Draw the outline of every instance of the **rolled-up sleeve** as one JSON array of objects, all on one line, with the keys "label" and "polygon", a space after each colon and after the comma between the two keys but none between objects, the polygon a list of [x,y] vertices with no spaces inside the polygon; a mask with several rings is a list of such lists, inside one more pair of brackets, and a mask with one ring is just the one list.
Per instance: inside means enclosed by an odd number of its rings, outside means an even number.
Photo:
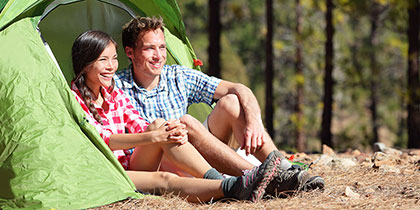
[{"label": "rolled-up sleeve", "polygon": [[183,69],[182,71],[184,75],[186,81],[189,94],[188,100],[190,104],[194,103],[198,103],[202,102],[211,105],[213,101],[215,91],[217,87],[221,81],[221,79],[211,76],[209,76],[199,71],[190,69]]}]

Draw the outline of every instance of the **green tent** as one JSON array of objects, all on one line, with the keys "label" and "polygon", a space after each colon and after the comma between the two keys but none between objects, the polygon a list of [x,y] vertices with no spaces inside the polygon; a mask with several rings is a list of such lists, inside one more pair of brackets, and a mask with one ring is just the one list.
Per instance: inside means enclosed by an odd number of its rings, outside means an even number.
[{"label": "green tent", "polygon": [[[93,127],[85,121],[83,111],[70,91],[68,84],[73,77],[71,66],[71,46],[77,35],[89,29],[99,29],[111,34],[121,46],[121,28],[133,16],[162,16],[166,26],[165,34],[168,47],[168,63],[176,63],[192,67],[195,56],[187,38],[176,0],[38,0],[2,0],[0,4],[0,162],[0,209],[17,208],[59,208],[70,209],[100,206],[128,198],[138,198],[143,195],[134,192],[135,187],[112,153]],[[128,65],[128,60],[120,46],[119,51],[120,68]]]}]

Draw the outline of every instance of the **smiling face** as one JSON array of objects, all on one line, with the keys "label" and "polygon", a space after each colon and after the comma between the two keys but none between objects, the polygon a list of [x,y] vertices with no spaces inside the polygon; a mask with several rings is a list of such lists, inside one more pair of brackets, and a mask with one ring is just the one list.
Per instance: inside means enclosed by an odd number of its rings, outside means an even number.
[{"label": "smiling face", "polygon": [[133,64],[134,73],[137,78],[150,79],[154,80],[154,79],[158,78],[164,65],[166,61],[166,45],[164,35],[162,29],[157,29],[155,30],[151,30],[139,35],[136,41],[136,46],[134,49],[130,47],[126,47],[125,50],[127,55],[131,60]]},{"label": "smiling face", "polygon": [[93,91],[95,95],[99,95],[100,86],[107,88],[112,85],[112,78],[118,67],[118,63],[117,56],[116,47],[111,41],[104,50],[96,60],[90,65],[86,67],[86,78],[85,82],[88,87]]}]

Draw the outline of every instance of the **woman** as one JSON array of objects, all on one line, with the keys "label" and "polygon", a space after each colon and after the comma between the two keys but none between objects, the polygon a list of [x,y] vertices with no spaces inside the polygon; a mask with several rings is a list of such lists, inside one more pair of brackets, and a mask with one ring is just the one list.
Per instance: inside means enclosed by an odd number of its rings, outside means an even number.
[{"label": "woman", "polygon": [[[137,188],[143,191],[158,194],[166,192],[172,192],[193,202],[208,201],[225,197],[243,200],[247,199],[254,201],[261,199],[264,194],[266,187],[274,178],[280,158],[277,153],[270,154],[264,163],[243,176],[224,179],[215,169],[210,166],[188,141],[187,132],[184,125],[177,120],[168,120],[158,119],[149,125],[132,106],[128,98],[118,89],[114,87],[113,76],[118,67],[116,48],[116,42],[106,33],[94,29],[81,34],[75,41],[72,50],[73,68],[76,76],[71,85],[72,91],[85,112],[88,120],[97,129],[101,136],[116,156]],[[171,173],[157,171],[163,154],[176,166],[198,178],[190,178],[180,177]],[[127,149],[135,148],[132,156]],[[129,134],[124,133],[128,130]]]}]

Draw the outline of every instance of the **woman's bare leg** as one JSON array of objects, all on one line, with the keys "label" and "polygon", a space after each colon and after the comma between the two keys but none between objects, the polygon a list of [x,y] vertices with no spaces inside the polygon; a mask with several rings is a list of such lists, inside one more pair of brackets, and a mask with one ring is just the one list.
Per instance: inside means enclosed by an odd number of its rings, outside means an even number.
[{"label": "woman's bare leg", "polygon": [[180,177],[174,174],[166,172],[151,172],[131,171],[127,171],[128,175],[135,185],[137,189],[154,194],[160,195],[166,192],[168,193],[172,193],[186,199],[191,202],[207,202],[213,199],[219,199],[224,197],[224,194],[222,190],[221,185],[222,180],[212,180],[206,179],[190,178]]},{"label": "woman's bare leg", "polygon": [[[138,171],[155,171],[157,170],[162,158],[162,155],[165,155],[169,160],[173,164],[180,169],[190,174],[195,177],[202,178],[204,175],[211,167],[207,162],[195,148],[188,142],[182,146],[176,143],[159,143],[147,145],[135,148],[134,152],[130,160],[130,169]],[[149,125],[148,130],[153,130],[158,128],[166,121],[159,119]]]}]

